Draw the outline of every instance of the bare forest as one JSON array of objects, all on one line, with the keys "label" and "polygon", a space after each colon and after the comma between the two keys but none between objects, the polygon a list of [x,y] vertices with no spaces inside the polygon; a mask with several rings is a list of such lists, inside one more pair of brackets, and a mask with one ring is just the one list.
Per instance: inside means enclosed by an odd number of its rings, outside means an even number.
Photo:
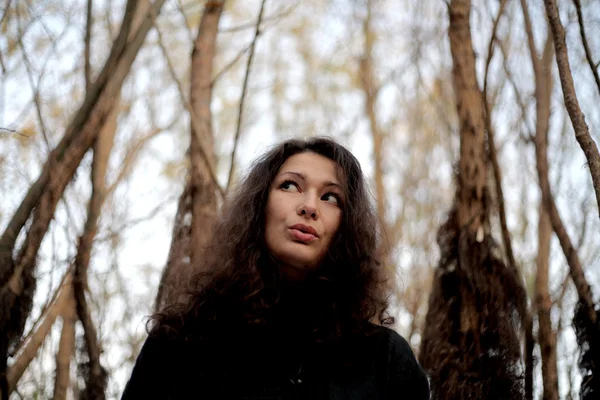
[{"label": "bare forest", "polygon": [[292,137],[331,136],[354,152],[367,176],[386,240],[385,266],[395,272],[394,328],[408,340],[429,376],[434,399],[600,399],[600,181],[600,3],[596,0],[207,0],[1,0],[0,13],[0,399],[118,399],[144,341],[146,318],[164,302],[167,289],[200,262],[195,249],[210,237],[209,223],[219,217],[219,206],[253,160],[278,140]]}]

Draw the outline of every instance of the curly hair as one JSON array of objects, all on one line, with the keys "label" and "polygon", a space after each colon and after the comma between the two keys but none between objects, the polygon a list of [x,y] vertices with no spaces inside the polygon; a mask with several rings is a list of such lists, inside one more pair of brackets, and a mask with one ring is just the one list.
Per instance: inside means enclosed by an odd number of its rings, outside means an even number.
[{"label": "curly hair", "polygon": [[270,255],[265,243],[265,210],[272,182],[284,162],[293,155],[305,152],[312,152],[333,160],[337,165],[336,173],[343,184],[344,198],[348,200],[342,204],[342,217],[339,228],[321,265],[313,274],[319,304],[317,326],[312,327],[318,342],[336,341],[345,333],[369,335],[376,330],[375,324],[390,325],[395,322],[388,312],[391,279],[386,274],[383,266],[377,257],[380,239],[379,224],[359,162],[348,150],[331,139],[321,137],[304,140],[292,139],[281,143],[256,161],[247,176],[240,184],[234,194],[224,205],[210,243],[203,251],[203,265],[194,266],[196,273],[174,295],[164,308],[150,318],[148,325],[150,334],[166,335],[187,340],[208,335],[212,328],[224,323],[269,324],[269,311],[280,299],[282,279],[275,259]]}]

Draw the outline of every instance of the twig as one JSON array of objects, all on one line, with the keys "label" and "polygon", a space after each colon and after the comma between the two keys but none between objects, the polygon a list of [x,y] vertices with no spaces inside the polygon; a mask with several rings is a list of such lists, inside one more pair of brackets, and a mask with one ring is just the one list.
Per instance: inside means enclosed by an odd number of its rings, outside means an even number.
[{"label": "twig", "polygon": [[[240,31],[254,27],[258,26],[261,22],[259,15],[259,20],[256,22],[252,22],[231,27],[227,28],[220,29],[218,33],[231,33]],[[296,7],[302,2],[298,1],[287,9],[277,14],[271,16],[267,16],[262,18],[262,22],[277,21],[282,17],[289,16]]]},{"label": "twig", "polygon": [[24,44],[22,40],[22,33],[20,20],[19,13],[17,13],[18,40],[17,41],[22,53],[23,59],[31,89],[33,92],[33,100],[35,105],[37,118],[40,125],[41,131],[46,145],[46,149],[49,153],[51,149],[50,143],[48,138],[46,126],[42,114],[41,107],[41,103],[39,95],[39,86],[40,85],[36,86],[33,79],[33,75],[32,66],[26,51]]},{"label": "twig", "polygon": [[[215,86],[213,85],[229,70],[252,48],[253,42],[252,41],[241,50],[239,51],[237,55],[222,68],[219,72],[215,74],[211,81],[211,86]],[[260,33],[264,35],[267,32],[272,28],[276,26],[275,24],[268,26],[265,23]]]},{"label": "twig", "polygon": [[521,118],[525,127],[527,130],[527,136],[522,135],[522,140],[527,143],[532,142],[534,137],[533,129],[529,125],[527,122],[527,117],[526,112],[527,108],[521,96],[520,92],[508,65],[508,52],[503,45],[500,41],[499,46],[503,56],[503,69],[513,90],[516,99],[521,111]]},{"label": "twig", "polygon": [[87,0],[86,26],[84,40],[84,75],[86,92],[89,92],[91,85],[91,74],[90,55],[91,33],[91,28],[93,20],[92,10],[93,6],[93,0]]},{"label": "twig", "polygon": [[581,4],[580,0],[573,0],[575,6],[579,24],[580,33],[586,56],[589,65],[592,72],[598,89],[600,94],[600,78],[597,67],[593,61],[591,51],[587,40],[585,31],[584,26],[584,22],[581,9]]},{"label": "twig", "polygon": [[29,138],[29,136],[22,133],[13,129],[8,128],[0,127],[0,131],[3,131],[16,134],[24,137]]},{"label": "twig", "polygon": [[225,190],[226,194],[229,189],[231,184],[235,165],[235,156],[239,139],[241,127],[244,101],[247,92],[247,88],[251,67],[252,60],[254,55],[255,45],[259,35],[260,35],[260,26],[262,19],[265,4],[267,0],[262,0],[258,18],[256,24],[254,37],[250,46],[250,52],[247,61],[246,73],[244,79],[240,100],[236,130],[234,141],[233,149],[231,157],[231,161],[227,183]]}]

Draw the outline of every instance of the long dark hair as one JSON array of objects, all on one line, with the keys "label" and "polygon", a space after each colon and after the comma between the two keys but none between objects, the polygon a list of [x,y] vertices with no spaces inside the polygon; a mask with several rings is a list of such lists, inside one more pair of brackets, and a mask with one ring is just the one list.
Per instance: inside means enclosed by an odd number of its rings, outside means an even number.
[{"label": "long dark hair", "polygon": [[278,303],[282,278],[275,261],[269,254],[264,243],[265,211],[271,184],[283,163],[292,155],[305,152],[313,152],[335,161],[346,201],[342,205],[342,219],[337,233],[320,268],[315,273],[314,280],[320,289],[318,326],[313,327],[319,341],[335,341],[346,333],[369,334],[376,329],[374,324],[391,325],[395,321],[388,314],[389,281],[377,256],[380,240],[379,224],[359,162],[347,149],[329,138],[312,138],[305,140],[292,139],[281,143],[256,161],[231,198],[225,203],[210,244],[204,251],[204,263],[195,267],[196,273],[187,281],[188,285],[169,298],[177,298],[151,317],[148,326],[151,334],[166,334],[187,340],[199,336],[206,335],[210,327],[222,323],[269,324],[269,310]]}]

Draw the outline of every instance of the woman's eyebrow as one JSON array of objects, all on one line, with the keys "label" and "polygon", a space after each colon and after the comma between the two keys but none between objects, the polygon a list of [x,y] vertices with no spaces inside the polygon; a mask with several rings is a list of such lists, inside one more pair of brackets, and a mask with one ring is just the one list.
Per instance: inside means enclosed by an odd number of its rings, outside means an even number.
[{"label": "woman's eyebrow", "polygon": [[[286,174],[290,174],[296,176],[304,181],[306,181],[306,175],[300,172],[290,171],[286,171],[279,174],[281,175]],[[335,186],[341,190],[343,189],[341,185],[339,183],[332,181],[326,181],[322,183],[323,188],[324,187],[331,186]]]}]

